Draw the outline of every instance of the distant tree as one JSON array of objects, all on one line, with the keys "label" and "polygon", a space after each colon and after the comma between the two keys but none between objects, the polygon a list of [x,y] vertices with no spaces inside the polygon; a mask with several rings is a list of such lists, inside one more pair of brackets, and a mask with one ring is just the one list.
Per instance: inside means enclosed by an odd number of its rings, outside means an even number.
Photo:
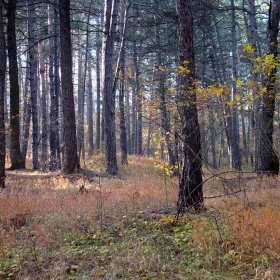
[{"label": "distant tree", "polygon": [[101,94],[100,75],[100,60],[101,46],[102,44],[100,38],[101,37],[99,32],[100,24],[100,20],[98,16],[97,21],[97,30],[98,30],[96,34],[96,50],[95,48],[96,54],[96,135],[95,139],[96,143],[95,146],[96,150],[100,150],[101,146],[100,141],[101,143]]},{"label": "distant tree", "polygon": [[167,110],[166,101],[165,90],[165,79],[163,71],[161,68],[162,66],[163,68],[162,55],[160,32],[160,22],[158,12],[159,14],[159,7],[158,0],[154,0],[155,18],[155,36],[156,58],[156,62],[157,72],[156,70],[158,85],[158,89],[157,89],[160,100],[161,121],[162,133],[164,135],[168,152],[169,164],[170,167],[175,167],[176,161],[176,157],[172,145],[172,140],[170,132],[171,132],[170,123],[170,118],[169,114]]},{"label": "distant tree", "polygon": [[11,165],[10,169],[19,169],[24,168],[20,146],[20,124],[19,119],[20,115],[19,106],[19,95],[20,97],[19,89],[18,74],[17,53],[16,28],[16,8],[17,0],[9,0],[6,6],[7,8],[7,41],[9,64],[9,70],[10,92],[10,153]]},{"label": "distant tree", "polygon": [[24,166],[25,166],[28,147],[29,137],[30,133],[31,113],[31,103],[29,81],[30,81],[29,77],[30,73],[29,68],[29,61],[28,59],[26,66],[25,82],[24,86],[23,95],[23,116],[22,125],[23,123],[22,131],[21,144],[22,158]]},{"label": "distant tree", "polygon": [[202,211],[203,207],[202,172],[201,154],[201,139],[198,121],[195,88],[195,72],[193,32],[193,20],[190,0],[176,0],[176,7],[178,18],[179,50],[179,83],[180,87],[178,95],[182,130],[181,134],[182,146],[182,166],[179,184],[179,193],[177,206],[179,212],[192,209],[196,212]]},{"label": "distant tree", "polygon": [[72,173],[80,168],[77,151],[76,127],[75,118],[75,112],[73,91],[72,70],[72,47],[70,29],[70,0],[59,0],[60,28],[61,57],[61,79],[62,95],[63,117],[63,138],[64,160],[62,164],[62,171],[68,173]]},{"label": "distant tree", "polygon": [[[263,85],[266,89],[266,91],[261,98],[261,111],[256,124],[256,140],[255,155],[256,159],[255,164],[255,169],[258,174],[278,175],[279,169],[279,159],[274,150],[273,143],[273,124],[275,107],[276,91],[276,65],[272,70],[263,77]],[[280,14],[280,0],[270,1],[270,5],[268,17],[267,32],[267,43],[266,54],[272,56],[274,61],[277,61],[278,47],[278,38]]]},{"label": "distant tree", "polygon": [[[241,171],[242,163],[242,157],[240,152],[239,133],[238,118],[236,109],[232,109],[233,107],[227,110],[231,113],[227,118],[228,140],[230,156],[230,167]],[[234,100],[237,93],[237,87],[236,83],[237,77],[237,47],[236,26],[236,22],[235,9],[234,0],[231,0],[231,23],[232,45],[232,94],[231,99]]]},{"label": "distant tree", "polygon": [[6,151],[5,130],[4,108],[5,102],[5,89],[6,67],[6,48],[4,31],[3,12],[3,5],[1,0],[0,2],[0,188],[4,188],[5,186],[5,165]]}]

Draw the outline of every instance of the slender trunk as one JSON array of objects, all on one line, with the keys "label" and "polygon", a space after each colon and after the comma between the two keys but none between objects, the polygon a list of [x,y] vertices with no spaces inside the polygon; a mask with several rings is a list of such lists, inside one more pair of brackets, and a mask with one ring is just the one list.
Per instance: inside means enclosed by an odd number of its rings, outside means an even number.
[{"label": "slender trunk", "polygon": [[49,167],[50,171],[54,171],[60,168],[60,158],[59,135],[59,84],[58,53],[58,39],[56,35],[58,31],[57,8],[54,6],[52,10],[49,7],[49,18],[50,22],[49,27],[50,28],[49,33],[51,35],[49,41],[50,50],[49,59],[49,68],[50,90],[50,132],[49,136],[50,150],[50,158]]},{"label": "slender trunk", "polygon": [[124,39],[126,23],[126,16],[127,12],[126,5],[126,0],[122,0],[121,2],[120,23],[121,23],[120,30],[121,37],[120,52],[120,56],[119,69],[120,75],[119,96],[119,110],[120,132],[120,136],[121,158],[121,162],[123,165],[128,164],[127,155],[127,137],[126,133],[125,114],[125,103],[124,99],[125,93],[125,60],[124,43]]},{"label": "slender trunk", "polygon": [[1,0],[0,2],[0,188],[5,188],[5,168],[6,150],[5,127],[4,109],[5,105],[5,89],[6,69],[6,51],[5,36],[4,32],[3,9],[3,5]]},{"label": "slender trunk", "polygon": [[[239,145],[239,131],[237,111],[237,106],[235,106],[230,108],[231,116],[227,118],[228,122],[227,123],[229,131],[229,143],[230,155],[231,167],[240,171],[242,167],[242,160]],[[237,47],[236,28],[235,11],[234,0],[231,0],[231,19],[232,41],[232,96],[232,100],[236,100],[235,97],[237,93],[236,89],[237,71]]]},{"label": "slender trunk", "polygon": [[140,48],[139,53],[138,53],[136,40],[134,43],[133,47],[134,53],[134,66],[135,72],[136,98],[137,116],[136,137],[136,154],[139,155],[143,155],[142,148],[142,99],[142,90],[140,84],[140,75],[141,75],[140,71],[141,51],[141,46],[138,48]]},{"label": "slender trunk", "polygon": [[248,149],[246,133],[245,117],[243,114],[241,117],[242,131],[243,147],[243,153],[245,158],[245,162],[248,166],[248,156],[249,152]]},{"label": "slender trunk", "polygon": [[209,128],[211,136],[210,135],[211,143],[211,149],[212,163],[212,167],[215,169],[217,169],[216,149],[216,140],[215,125],[214,127],[215,120],[214,115],[213,108],[209,108],[209,116],[210,128]]},{"label": "slender trunk", "polygon": [[122,78],[120,81],[119,100],[119,109],[120,117],[119,115],[120,123],[120,137],[121,157],[121,162],[124,166],[124,164],[128,164],[127,157],[127,137],[126,133],[125,116],[125,104],[124,99],[125,91],[125,87],[124,80],[125,82],[124,57],[124,51],[123,49],[121,56],[121,66],[120,64]]},{"label": "slender trunk", "polygon": [[41,164],[44,171],[47,167],[48,163],[47,164],[48,158],[48,129],[47,106],[47,95],[46,82],[45,73],[46,75],[44,56],[42,48],[42,42],[38,42],[39,63],[39,69],[41,84],[41,110],[42,115],[41,118],[42,118],[41,122],[42,126],[41,147]]},{"label": "slender trunk", "polygon": [[88,133],[88,142],[89,148],[88,152],[89,156],[93,155],[94,148],[93,129],[93,99],[92,80],[92,64],[90,52],[91,51],[87,50],[88,54],[88,92],[87,109],[87,113]]},{"label": "slender trunk", "polygon": [[90,16],[90,12],[87,17],[87,22],[86,53],[86,59],[84,71],[84,76],[83,80],[84,84],[83,86],[85,92],[86,84],[85,86],[86,80],[86,75],[88,71],[88,82],[87,107],[87,115],[88,135],[88,155],[90,156],[92,155],[94,150],[93,129],[93,101],[92,80],[92,63],[90,49],[89,45],[90,35],[89,28]]},{"label": "slender trunk", "polygon": [[83,64],[81,36],[81,31],[82,30],[78,29],[78,113],[77,120],[78,118],[77,127],[77,145],[78,147],[79,161],[81,158],[84,159],[84,152],[85,154],[84,147],[84,83],[83,78],[84,80],[83,68]]},{"label": "slender trunk", "polygon": [[30,69],[30,91],[32,111],[32,157],[33,169],[37,170],[39,167],[38,155],[39,133],[38,110],[37,111],[38,105],[38,50],[38,46],[36,38],[36,7],[32,0],[29,0],[28,5],[28,28],[29,38],[28,43],[29,47]]},{"label": "slender trunk", "polygon": [[137,113],[136,106],[136,100],[135,85],[136,84],[132,83],[132,98],[131,115],[131,122],[132,126],[131,139],[131,154],[136,154],[136,141],[137,123],[137,118],[136,111]]},{"label": "slender trunk", "polygon": [[[100,57],[101,47],[100,36],[99,32],[97,32],[96,37],[96,100],[97,98],[96,105],[96,150],[100,150],[101,147],[100,143],[101,139],[101,109],[100,111],[101,104],[100,106],[101,100],[101,96],[100,77]],[[99,26],[99,22],[98,21],[97,26]]]},{"label": "slender trunk", "polygon": [[170,131],[171,133],[170,124],[170,119],[169,114],[166,107],[166,101],[164,81],[165,79],[164,74],[162,70],[163,65],[162,64],[161,46],[160,33],[160,23],[158,13],[158,0],[154,0],[155,10],[155,31],[156,53],[156,62],[158,86],[158,91],[160,99],[161,122],[162,132],[164,138],[165,138],[168,154],[169,162],[169,166],[173,168],[176,164],[176,158],[174,153],[172,141]]},{"label": "slender trunk", "polygon": [[29,66],[29,60],[27,63],[26,69],[25,82],[23,94],[23,128],[21,145],[22,147],[22,158],[24,166],[26,166],[26,159],[28,147],[29,137],[30,132],[31,112],[31,106],[29,88],[29,83],[30,79],[29,77],[30,73]]},{"label": "slender trunk", "polygon": [[[126,91],[125,102],[125,118],[126,126],[127,144],[127,150],[128,154],[132,154],[131,136],[131,120],[130,103],[130,93],[128,89],[128,87]],[[125,83],[127,86],[128,82],[128,78],[126,77],[125,77]]]}]

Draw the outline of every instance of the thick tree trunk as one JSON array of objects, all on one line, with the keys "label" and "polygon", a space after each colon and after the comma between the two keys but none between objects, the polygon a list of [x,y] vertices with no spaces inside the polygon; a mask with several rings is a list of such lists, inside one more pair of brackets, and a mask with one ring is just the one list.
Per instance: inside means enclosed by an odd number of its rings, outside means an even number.
[{"label": "thick tree trunk", "polygon": [[5,188],[5,163],[6,155],[5,122],[4,116],[5,98],[5,90],[6,68],[6,48],[4,31],[3,10],[3,5],[1,0],[0,3],[0,188]]},{"label": "thick tree trunk", "polygon": [[30,67],[29,66],[30,74],[30,90],[32,113],[32,157],[33,169],[37,170],[39,167],[38,155],[39,135],[38,110],[38,51],[38,46],[36,36],[36,9],[35,5],[32,0],[28,0],[28,27],[29,39],[28,39]]},{"label": "thick tree trunk", "polygon": [[[256,143],[255,147],[256,151],[255,155],[256,159],[255,164],[255,169],[258,174],[278,175],[279,169],[279,159],[273,148],[273,123],[275,107],[276,89],[276,67],[271,70],[271,73],[266,74],[263,81],[263,85],[266,86],[266,91],[262,97],[262,108],[260,113],[259,120],[256,124]],[[270,1],[271,5],[269,10],[269,14],[267,30],[267,54],[273,56],[276,61],[277,57],[278,41],[277,39],[279,30],[280,10],[280,0]]]},{"label": "thick tree trunk", "polygon": [[180,177],[178,202],[177,203],[178,212],[180,212],[192,209],[196,212],[202,211],[203,207],[202,172],[201,151],[201,141],[196,104],[195,81],[194,47],[193,42],[193,21],[191,9],[190,0],[176,0],[176,7],[178,18],[179,48],[179,65],[184,69],[188,68],[188,71],[183,71],[179,77],[180,81],[179,80],[180,87],[178,97],[180,104],[180,114],[182,125],[182,129],[181,140],[183,141],[182,160],[182,168]]},{"label": "thick tree trunk", "polygon": [[11,165],[10,169],[19,169],[24,168],[20,146],[20,123],[19,118],[20,114],[19,107],[19,87],[18,76],[17,53],[17,47],[15,27],[15,20],[16,6],[17,0],[9,0],[7,4],[7,38],[8,36],[7,44],[8,48],[9,68],[10,94],[10,153]]},{"label": "thick tree trunk", "polygon": [[60,31],[61,53],[61,80],[62,94],[63,116],[63,138],[64,160],[62,164],[62,171],[68,173],[72,173],[80,168],[77,152],[76,126],[75,119],[74,95],[73,94],[72,67],[72,47],[70,29],[70,0],[59,0],[60,24]]}]

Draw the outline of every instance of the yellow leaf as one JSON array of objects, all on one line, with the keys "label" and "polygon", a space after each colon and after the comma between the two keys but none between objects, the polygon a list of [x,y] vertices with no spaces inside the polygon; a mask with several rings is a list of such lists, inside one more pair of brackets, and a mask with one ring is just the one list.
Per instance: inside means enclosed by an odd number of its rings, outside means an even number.
[{"label": "yellow leaf", "polygon": [[237,101],[239,100],[241,96],[239,95],[241,94],[235,94],[234,96],[234,100]]},{"label": "yellow leaf", "polygon": [[243,82],[241,80],[237,80],[236,82],[237,86],[243,86]]},{"label": "yellow leaf", "polygon": [[225,103],[229,106],[231,106],[235,105],[235,100],[231,100],[233,101],[231,101]]},{"label": "yellow leaf", "polygon": [[217,89],[216,92],[217,97],[220,97],[223,92],[223,88],[219,88],[221,89]]}]

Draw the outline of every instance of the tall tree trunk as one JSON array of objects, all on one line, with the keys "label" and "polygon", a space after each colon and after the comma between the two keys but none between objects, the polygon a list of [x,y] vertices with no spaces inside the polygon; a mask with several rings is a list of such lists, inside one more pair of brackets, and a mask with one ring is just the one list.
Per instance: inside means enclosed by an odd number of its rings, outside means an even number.
[{"label": "tall tree trunk", "polygon": [[63,116],[63,127],[64,161],[62,167],[62,171],[68,173],[72,173],[80,168],[77,152],[76,126],[75,119],[74,95],[73,94],[72,69],[72,48],[70,28],[70,0],[59,0],[60,26],[60,31],[61,53],[61,80],[62,94]]},{"label": "tall tree trunk", "polygon": [[120,28],[121,39],[120,48],[120,57],[119,68],[121,79],[120,77],[119,94],[119,110],[120,132],[120,136],[121,158],[121,162],[123,165],[128,164],[127,155],[127,136],[126,132],[125,115],[125,103],[124,99],[125,93],[125,61],[124,42],[124,38],[126,25],[127,11],[126,4],[126,0],[122,0],[121,2],[120,23],[121,23]]},{"label": "tall tree trunk", "polygon": [[[276,89],[276,74],[277,70],[275,66],[271,71],[272,72],[266,74],[263,80],[263,84],[266,88],[266,92],[262,95],[262,108],[260,114],[259,120],[256,124],[256,143],[255,147],[256,151],[255,155],[256,159],[255,164],[255,169],[258,174],[278,175],[279,169],[279,159],[273,148],[273,123],[275,107]],[[279,30],[280,10],[280,0],[274,0],[270,1],[270,5],[267,30],[267,55],[272,55],[275,61],[277,60],[278,39],[277,39]]]},{"label": "tall tree trunk", "polygon": [[86,74],[88,71],[88,83],[87,88],[88,92],[87,97],[87,115],[88,135],[88,154],[89,156],[93,155],[94,148],[93,129],[93,115],[94,109],[93,104],[93,100],[92,79],[92,62],[90,49],[89,45],[90,37],[89,27],[90,17],[90,13],[88,13],[87,18],[87,25],[86,46],[86,60],[87,68],[85,64],[84,75],[84,80],[83,78],[84,84],[84,90],[85,92],[86,84],[85,86],[86,80]]},{"label": "tall tree trunk", "polygon": [[53,36],[58,33],[58,19],[57,21],[58,14],[57,9],[54,4],[52,10],[50,4],[49,11],[49,18],[50,22],[49,26],[50,30],[49,32],[50,36],[49,43],[50,48],[49,61],[49,68],[50,90],[50,132],[49,136],[50,150],[50,158],[49,167],[50,171],[54,171],[60,168],[60,157],[59,134],[59,86],[58,51],[58,40],[57,36]]},{"label": "tall tree trunk", "polygon": [[29,66],[30,74],[30,90],[32,113],[32,157],[33,169],[37,170],[39,167],[38,155],[39,133],[38,112],[37,108],[38,108],[38,53],[38,46],[36,36],[36,9],[35,5],[32,0],[28,0],[28,28],[29,38],[28,40],[29,52],[30,68]]},{"label": "tall tree trunk", "polygon": [[81,42],[81,31],[82,30],[78,29],[78,113],[77,120],[78,118],[77,127],[77,142],[78,148],[79,160],[84,159],[84,153],[85,155],[84,146],[84,83],[83,78],[84,80],[83,67],[82,47]]},{"label": "tall tree trunk", "polygon": [[4,111],[5,103],[5,91],[6,69],[6,48],[4,31],[3,10],[3,5],[1,0],[0,3],[0,188],[5,188],[5,168],[6,150],[5,127]]},{"label": "tall tree trunk", "polygon": [[102,47],[102,57],[103,61],[102,65],[103,77],[103,111],[104,121],[105,143],[105,148],[106,166],[107,164],[106,172],[115,176],[118,172],[117,158],[116,151],[116,145],[115,122],[115,93],[114,89],[113,60],[114,43],[115,39],[116,26],[117,12],[118,0],[105,0],[104,23],[104,27]]},{"label": "tall tree trunk", "polygon": [[141,155],[143,154],[142,149],[142,102],[142,89],[140,83],[140,79],[141,71],[140,73],[141,53],[141,44],[139,48],[139,53],[137,47],[137,43],[135,40],[133,44],[134,56],[134,64],[135,74],[136,98],[137,116],[136,137],[136,153],[137,155]]},{"label": "tall tree trunk", "polygon": [[19,118],[20,114],[19,109],[19,87],[18,76],[17,53],[17,47],[15,27],[15,20],[16,6],[17,0],[9,0],[7,4],[7,38],[8,36],[7,44],[8,48],[9,68],[10,94],[10,153],[11,165],[10,169],[19,169],[24,168],[20,146],[20,123]]},{"label": "tall tree trunk", "polygon": [[[239,131],[237,111],[237,106],[235,106],[229,109],[231,112],[229,117],[227,119],[228,133],[229,137],[228,140],[229,144],[230,156],[231,167],[240,171],[242,167],[242,160],[239,145]],[[232,96],[232,100],[235,100],[236,93],[237,67],[237,47],[236,30],[235,9],[234,0],[231,0],[231,20],[232,42]]]},{"label": "tall tree trunk", "polygon": [[47,95],[46,84],[46,80],[45,73],[46,75],[45,66],[44,55],[42,47],[42,42],[38,42],[39,65],[39,69],[41,84],[41,114],[42,112],[41,119],[42,134],[41,139],[41,167],[44,171],[47,167],[48,155],[48,129],[47,106]]},{"label": "tall tree trunk", "polygon": [[180,104],[180,114],[182,125],[181,140],[183,141],[182,160],[182,166],[179,184],[179,192],[177,206],[179,212],[186,210],[192,209],[196,212],[202,211],[203,207],[202,172],[201,151],[201,139],[198,121],[197,109],[196,105],[195,82],[194,44],[193,41],[193,21],[190,0],[176,0],[176,8],[178,19],[179,47],[179,65],[189,71],[185,71],[179,76],[180,82],[179,80],[180,87],[178,97]]},{"label": "tall tree trunk", "polygon": [[158,0],[154,0],[155,10],[155,32],[156,54],[156,66],[157,70],[158,90],[160,101],[161,121],[162,133],[165,139],[168,153],[169,162],[169,166],[173,168],[176,164],[176,159],[172,145],[172,141],[170,131],[171,133],[170,124],[170,118],[166,106],[166,101],[164,81],[164,74],[161,68],[163,67],[162,62],[161,48],[160,31],[160,23],[158,13]]},{"label": "tall tree trunk", "polygon": [[24,166],[26,166],[26,159],[28,147],[29,137],[30,132],[31,112],[32,108],[31,107],[30,97],[29,88],[29,83],[30,79],[29,77],[30,73],[29,66],[29,61],[28,59],[26,69],[25,82],[23,94],[23,128],[21,140],[22,154],[22,158]]},{"label": "tall tree trunk", "polygon": [[119,106],[120,132],[120,137],[121,157],[121,162],[123,165],[128,164],[127,155],[127,136],[126,132],[125,115],[125,103],[124,99],[125,93],[125,77],[124,62],[125,64],[124,55],[124,50],[122,50],[121,57],[121,62],[120,66],[121,70],[121,74],[122,78],[120,80],[119,100]]},{"label": "tall tree trunk", "polygon": [[[101,95],[100,76],[100,56],[101,48],[102,42],[101,44],[100,35],[98,31],[96,34],[96,150],[100,150],[101,146],[100,144],[101,138],[101,109],[100,111],[101,103]],[[97,25],[99,28],[99,17],[98,19]]]},{"label": "tall tree trunk", "polygon": [[88,133],[88,142],[89,148],[88,152],[89,156],[93,155],[94,148],[93,129],[93,111],[94,113],[93,106],[93,99],[92,80],[92,63],[91,56],[89,48],[87,51],[88,59],[87,64],[88,62],[88,92],[87,109],[87,113]]},{"label": "tall tree trunk", "polygon": [[[126,126],[127,144],[127,150],[128,154],[132,154],[131,136],[131,120],[130,103],[130,93],[127,87],[125,98],[125,120]],[[127,85],[128,83],[128,79],[126,75],[125,84]]]},{"label": "tall tree trunk", "polygon": [[136,154],[136,142],[137,124],[137,106],[136,99],[137,101],[135,86],[134,82],[132,82],[132,92],[131,117],[131,123],[132,127],[131,136],[131,154]]}]

